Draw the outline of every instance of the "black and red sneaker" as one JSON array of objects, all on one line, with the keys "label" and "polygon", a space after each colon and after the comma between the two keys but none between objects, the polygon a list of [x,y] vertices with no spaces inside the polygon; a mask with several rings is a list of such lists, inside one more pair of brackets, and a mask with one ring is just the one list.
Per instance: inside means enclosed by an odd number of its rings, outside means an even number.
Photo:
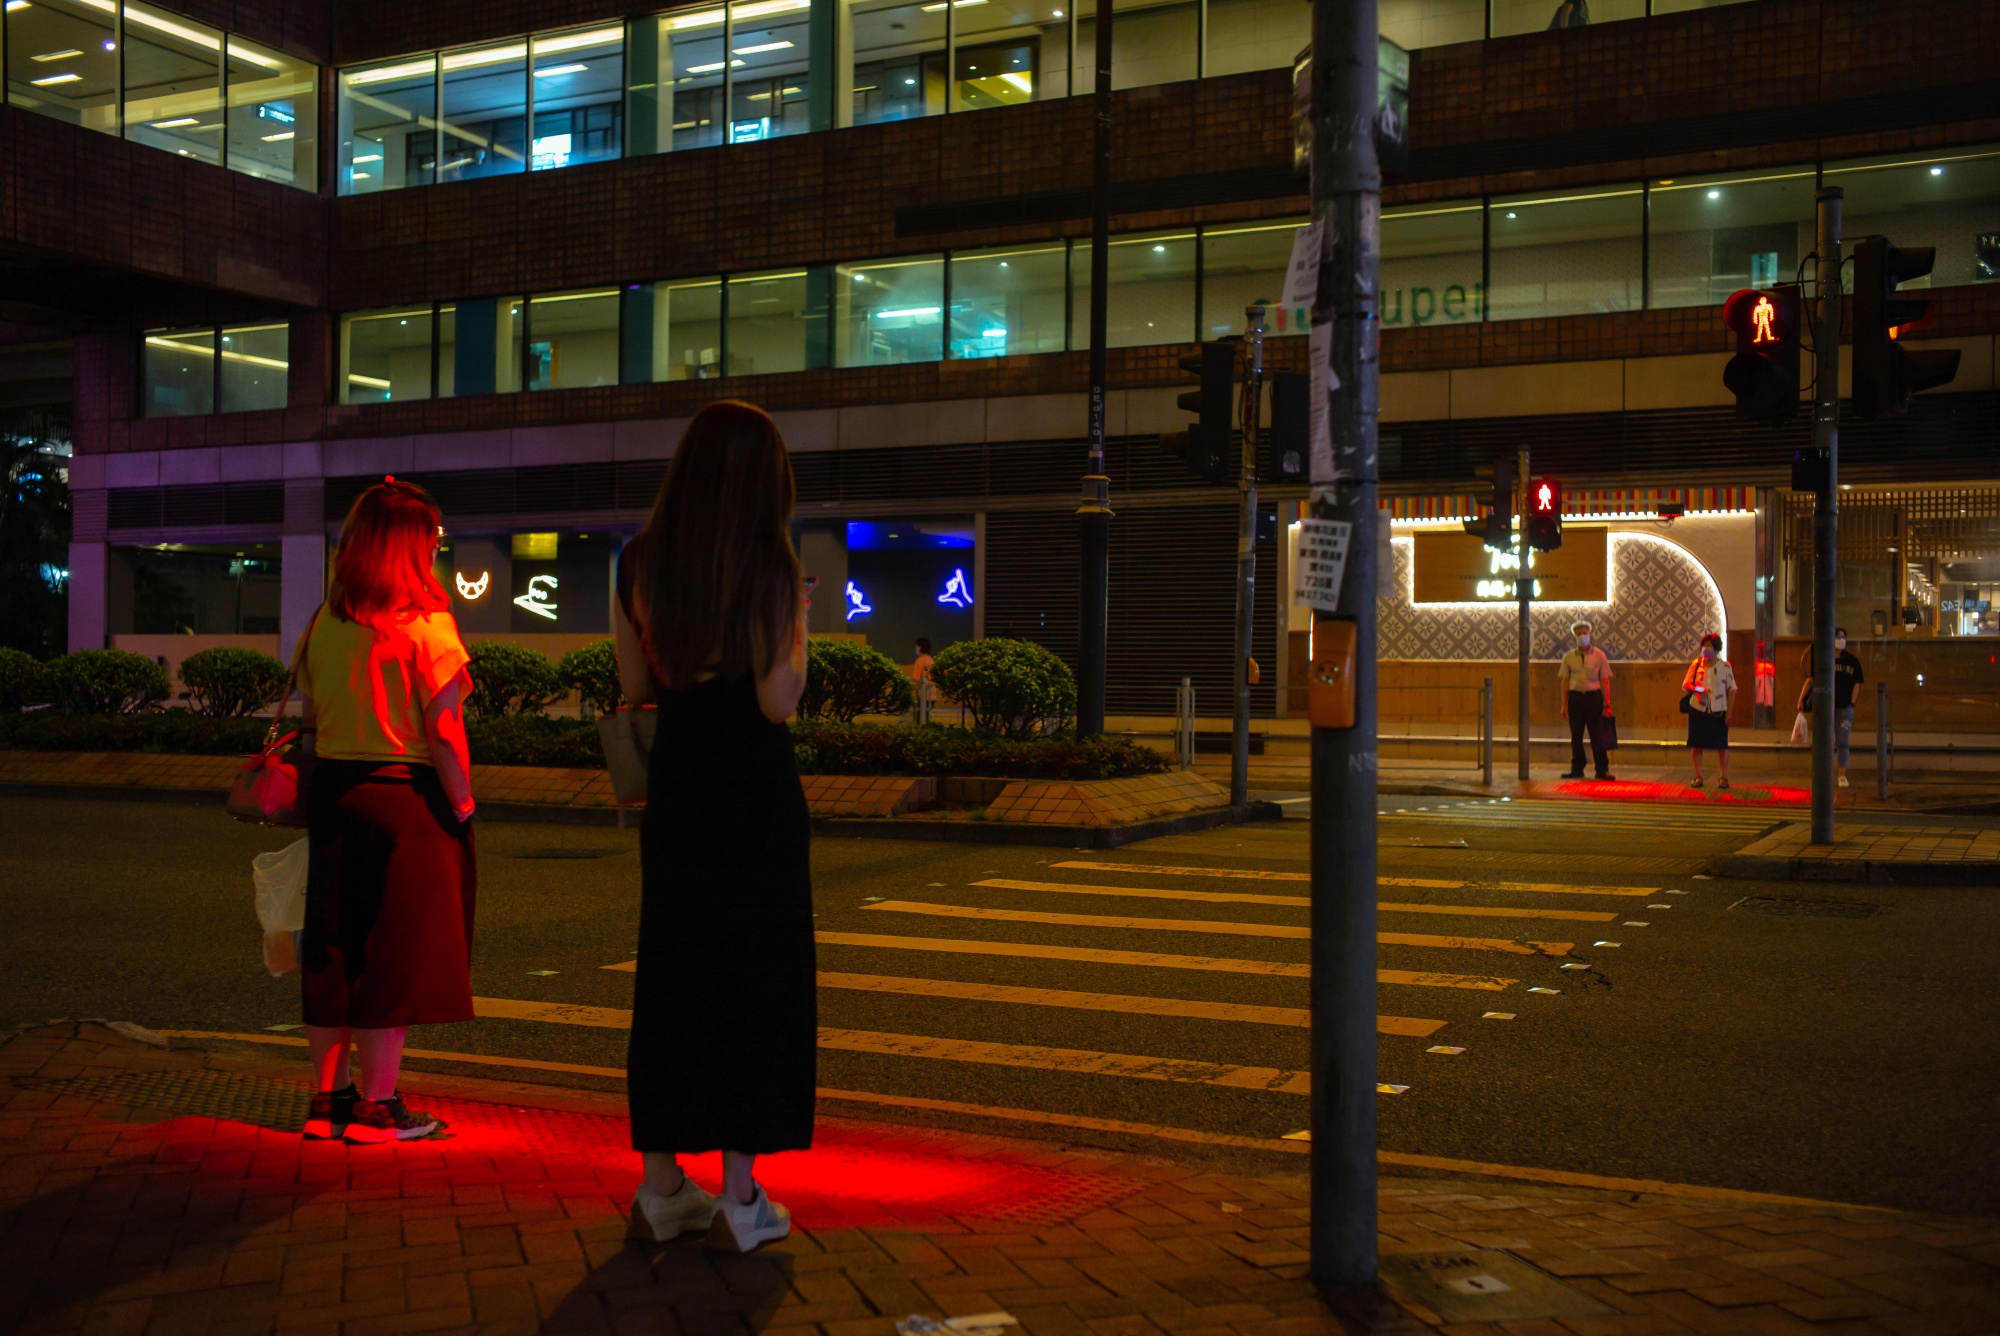
[{"label": "black and red sneaker", "polygon": [[360,1098],[354,1085],[350,1084],[341,1090],[317,1092],[313,1097],[308,1117],[302,1130],[305,1139],[339,1139],[353,1119],[354,1110]]},{"label": "black and red sneaker", "polygon": [[359,1099],[356,1103],[344,1136],[350,1143],[377,1144],[393,1141],[421,1139],[443,1130],[446,1126],[444,1121],[432,1115],[409,1110],[399,1092],[384,1100]]}]

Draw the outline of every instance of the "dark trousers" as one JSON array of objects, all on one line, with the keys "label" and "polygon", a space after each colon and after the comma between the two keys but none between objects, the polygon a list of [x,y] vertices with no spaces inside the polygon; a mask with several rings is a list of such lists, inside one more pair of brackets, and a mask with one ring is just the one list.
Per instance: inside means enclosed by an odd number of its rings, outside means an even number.
[{"label": "dark trousers", "polygon": [[1604,742],[1603,719],[1605,698],[1602,690],[1584,692],[1571,691],[1566,694],[1572,754],[1570,773],[1581,774],[1584,767],[1583,735],[1587,729],[1590,739],[1596,776],[1602,778],[1609,774],[1609,758]]}]

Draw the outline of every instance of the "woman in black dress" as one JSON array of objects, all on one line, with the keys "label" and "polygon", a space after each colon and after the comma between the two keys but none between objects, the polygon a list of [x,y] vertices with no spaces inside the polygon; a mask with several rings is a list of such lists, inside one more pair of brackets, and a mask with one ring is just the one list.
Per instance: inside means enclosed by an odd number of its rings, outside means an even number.
[{"label": "woman in black dress", "polygon": [[[753,1180],[754,1156],[811,1145],[816,1081],[816,982],[809,858],[809,818],[786,723],[805,682],[803,580],[789,534],[795,482],[782,439],[768,415],[749,404],[721,401],[698,412],[685,431],[646,524],[620,557],[616,625],[621,684],[629,703],[656,702],[658,715],[641,836],[642,911],[628,1071],[632,1135],[646,1170],[631,1213],[634,1234],[660,1241],[720,1223],[742,1252],[789,1233],[789,1213]],[[677,1155],[723,1149],[724,1192],[713,1198],[682,1173]]]}]

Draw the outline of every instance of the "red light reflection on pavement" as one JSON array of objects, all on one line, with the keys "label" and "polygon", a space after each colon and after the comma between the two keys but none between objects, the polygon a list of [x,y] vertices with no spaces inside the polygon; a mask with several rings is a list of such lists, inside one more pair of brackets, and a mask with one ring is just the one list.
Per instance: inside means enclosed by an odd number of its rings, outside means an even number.
[{"label": "red light reflection on pavement", "polygon": [[1616,801],[1645,802],[1675,802],[1750,805],[1810,805],[1810,790],[1774,785],[1746,785],[1728,790],[1695,789],[1683,784],[1656,781],[1585,780],[1533,785],[1533,790],[1538,793]]},{"label": "red light reflection on pavement", "polygon": [[[368,1147],[304,1140],[297,1134],[226,1119],[188,1116],[147,1125],[90,1117],[85,1134],[116,1139],[116,1155],[196,1168],[201,1196],[315,1197],[327,1192],[398,1199],[406,1209],[487,1202],[512,1211],[558,1201],[570,1216],[625,1215],[640,1175],[624,1117],[412,1095],[412,1104],[447,1120],[452,1134],[443,1139]],[[1042,1227],[1070,1220],[1141,1191],[1146,1184],[1123,1177],[1031,1163],[1034,1153],[975,1138],[915,1137],[866,1124],[820,1120],[813,1149],[760,1158],[757,1177],[803,1227],[815,1230],[875,1227],[949,1228],[963,1217]],[[684,1156],[683,1163],[703,1187],[720,1190],[720,1155]]]}]

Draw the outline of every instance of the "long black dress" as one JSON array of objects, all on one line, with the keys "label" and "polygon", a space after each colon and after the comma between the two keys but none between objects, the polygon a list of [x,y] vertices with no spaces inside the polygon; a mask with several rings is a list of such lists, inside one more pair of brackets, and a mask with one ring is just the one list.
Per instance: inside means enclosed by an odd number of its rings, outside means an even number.
[{"label": "long black dress", "polygon": [[816,975],[809,860],[809,818],[788,728],[764,718],[752,679],[657,691],[659,715],[641,834],[642,909],[628,1080],[633,1146],[640,1152],[699,1152],[718,1149],[757,1154],[810,1147],[813,1132],[817,1058]]}]

